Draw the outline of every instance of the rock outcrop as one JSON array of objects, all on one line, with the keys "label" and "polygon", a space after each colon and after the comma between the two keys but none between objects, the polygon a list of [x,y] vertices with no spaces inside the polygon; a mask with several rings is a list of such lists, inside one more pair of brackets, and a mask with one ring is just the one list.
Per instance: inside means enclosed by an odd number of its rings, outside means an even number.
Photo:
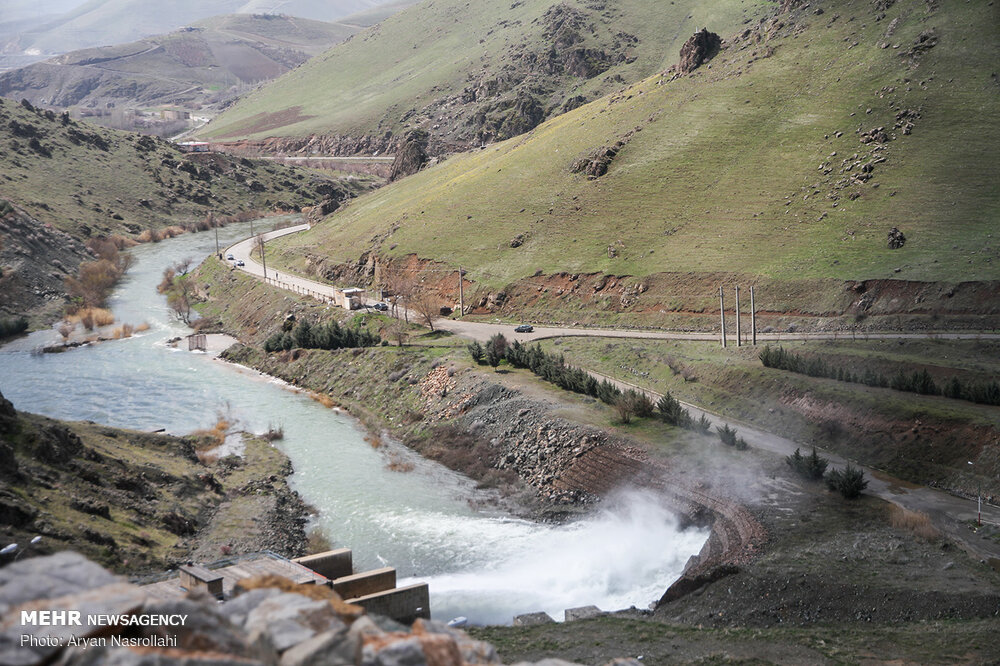
[{"label": "rock outcrop", "polygon": [[[375,666],[403,665],[454,666],[501,663],[493,645],[472,638],[464,632],[437,621],[417,620],[410,628],[376,616],[363,615],[358,607],[344,603],[332,589],[315,585],[298,585],[278,577],[250,579],[239,584],[236,595],[222,603],[199,590],[182,599],[160,599],[112,574],[78,554],[66,551],[52,556],[20,560],[0,570],[0,663],[22,666],[56,662],[68,666],[115,663],[125,666],[144,664],[174,665],[197,664],[260,666],[354,665]],[[80,625],[47,626],[22,622],[21,611],[80,611]],[[105,616],[117,616],[117,621],[99,620]],[[559,659],[541,662],[567,664]],[[151,618],[165,621],[143,622]]]},{"label": "rock outcrop", "polygon": [[428,159],[427,148],[429,136],[426,131],[416,130],[408,134],[403,144],[397,152],[390,172],[389,181],[391,182],[415,173],[421,169]]},{"label": "rock outcrop", "polygon": [[679,73],[689,73],[714,56],[721,46],[722,41],[719,35],[704,28],[695,34],[681,47],[678,68]]}]

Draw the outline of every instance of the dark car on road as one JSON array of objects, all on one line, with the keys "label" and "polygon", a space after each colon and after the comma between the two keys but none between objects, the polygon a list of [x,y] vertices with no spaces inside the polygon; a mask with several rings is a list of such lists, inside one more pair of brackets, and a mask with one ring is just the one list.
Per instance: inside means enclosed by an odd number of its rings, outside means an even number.
[{"label": "dark car on road", "polygon": [[533,326],[529,324],[523,324],[518,326],[514,329],[516,333],[531,333],[533,330]]},{"label": "dark car on road", "polygon": [[389,307],[385,302],[378,302],[372,305],[375,310],[380,311],[388,311]]}]

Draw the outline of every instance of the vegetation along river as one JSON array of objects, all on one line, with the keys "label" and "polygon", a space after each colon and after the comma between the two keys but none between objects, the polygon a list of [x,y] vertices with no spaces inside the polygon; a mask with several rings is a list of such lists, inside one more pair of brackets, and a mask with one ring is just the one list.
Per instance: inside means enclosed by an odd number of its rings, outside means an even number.
[{"label": "vegetation along river", "polygon": [[[119,427],[184,434],[213,425],[221,412],[230,415],[244,431],[263,432],[272,424],[284,426],[285,438],[279,444],[295,465],[291,485],[320,512],[316,520],[335,545],[352,547],[357,568],[395,565],[401,578],[412,577],[430,582],[432,613],[438,620],[463,615],[476,623],[510,623],[513,614],[544,610],[560,620],[564,608],[594,603],[604,609],[648,606],[679,575],[688,557],[698,551],[707,535],[696,531],[678,532],[670,514],[641,494],[626,495],[579,521],[561,526],[544,525],[478,511],[474,484],[439,465],[404,452],[416,468],[405,474],[388,469],[386,446],[377,450],[364,441],[362,427],[353,419],[257,373],[167,344],[168,339],[190,333],[154,290],[165,268],[189,257],[198,261],[215,249],[215,234],[205,231],[133,248],[135,263],[109,302],[119,322],[148,323],[151,328],[131,338],[73,349],[61,354],[38,354],[31,351],[60,339],[55,331],[40,331],[0,348],[0,391],[19,409],[68,420],[89,420]],[[218,230],[224,246],[250,233],[248,224]]]}]

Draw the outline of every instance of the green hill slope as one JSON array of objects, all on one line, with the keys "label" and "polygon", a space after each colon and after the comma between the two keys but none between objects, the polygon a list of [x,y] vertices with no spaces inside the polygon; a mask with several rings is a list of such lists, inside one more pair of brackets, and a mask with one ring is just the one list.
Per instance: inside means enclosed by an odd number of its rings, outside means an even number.
[{"label": "green hill slope", "polygon": [[[885,279],[959,282],[1000,278],[997,219],[1000,215],[1000,175],[996,169],[1000,88],[992,73],[1000,53],[997,7],[972,3],[864,3],[830,0],[778,15],[733,37],[713,60],[690,75],[658,76],[547,122],[523,137],[453,158],[360,199],[304,236],[281,241],[288,263],[328,275],[342,274],[365,253],[396,261],[409,256],[472,269],[469,279],[519,312],[566,320],[611,312],[651,321],[672,310],[712,308],[720,282],[782,284],[769,290],[765,308],[819,312],[845,307],[843,280]],[[603,176],[593,179],[572,170],[573,163],[619,141],[625,142]],[[579,282],[551,276],[559,273],[633,276],[616,282],[613,294],[599,280]],[[907,236],[904,248],[889,250],[886,235],[895,226]],[[454,299],[454,285],[443,293]]]},{"label": "green hill slope", "polygon": [[520,134],[550,115],[593,99],[661,70],[671,62],[683,42],[704,24],[729,33],[768,4],[759,0],[717,0],[713,2],[624,0],[612,3],[601,0],[481,0],[472,11],[463,0],[435,0],[410,7],[243,99],[202,132],[215,139],[294,137],[317,135],[385,137],[418,128],[431,132],[433,145],[464,147]]},{"label": "green hill slope", "polygon": [[321,22],[275,15],[228,15],[207,19],[183,30],[126,44],[76,51],[0,75],[0,95],[16,100],[27,99],[34,104],[63,108],[76,106],[123,109],[161,105],[181,105],[191,109],[201,109],[204,105],[228,103],[244,86],[277,77],[360,29],[352,25]]}]

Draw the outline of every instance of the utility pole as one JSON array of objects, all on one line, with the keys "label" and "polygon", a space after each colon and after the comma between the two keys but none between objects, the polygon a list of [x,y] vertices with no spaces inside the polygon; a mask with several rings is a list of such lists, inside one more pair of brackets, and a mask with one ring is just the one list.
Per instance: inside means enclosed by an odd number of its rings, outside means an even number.
[{"label": "utility pole", "polygon": [[222,254],[219,246],[218,227],[214,223],[214,216],[211,216],[212,223],[215,231],[215,238],[217,254],[218,258],[222,260]]},{"label": "utility pole", "polygon": [[755,316],[755,296],[754,287],[751,285],[750,290],[751,326],[752,330],[752,343],[755,347],[757,343],[757,334]]},{"label": "utility pole", "polygon": [[263,268],[264,279],[266,283],[267,277],[266,269],[265,246],[265,240],[263,234],[258,235],[260,252]]},{"label": "utility pole", "polygon": [[721,340],[723,349],[727,346],[726,333],[724,310],[724,291],[721,285],[719,289],[720,301],[721,334]]},{"label": "utility pole", "polygon": [[464,275],[464,271],[460,265],[459,270],[459,285],[460,305],[460,309],[459,316],[462,317],[464,316]]},{"label": "utility pole", "polygon": [[741,345],[741,336],[740,313],[739,288],[740,286],[736,285],[735,290],[735,295],[736,303],[735,301],[736,315],[736,336],[737,346],[740,347]]}]

